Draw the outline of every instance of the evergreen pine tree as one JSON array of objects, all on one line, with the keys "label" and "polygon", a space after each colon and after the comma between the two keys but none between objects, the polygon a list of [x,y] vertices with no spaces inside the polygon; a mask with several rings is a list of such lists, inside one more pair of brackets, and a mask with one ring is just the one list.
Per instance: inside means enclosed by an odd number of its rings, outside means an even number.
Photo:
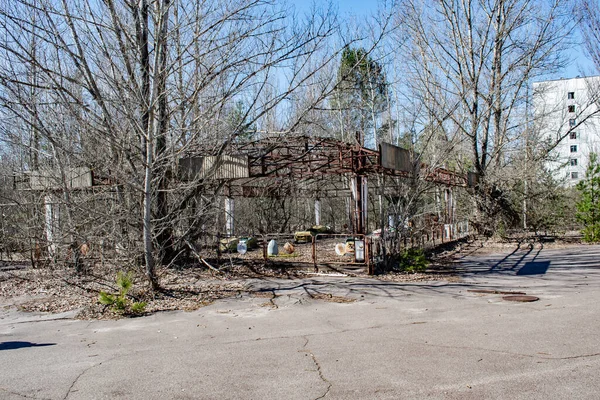
[{"label": "evergreen pine tree", "polygon": [[590,242],[596,242],[600,241],[600,165],[597,154],[591,152],[590,161],[586,173],[585,179],[581,181],[577,184],[577,188],[582,196],[577,204],[577,219],[583,223],[584,227],[582,231],[585,241]]}]

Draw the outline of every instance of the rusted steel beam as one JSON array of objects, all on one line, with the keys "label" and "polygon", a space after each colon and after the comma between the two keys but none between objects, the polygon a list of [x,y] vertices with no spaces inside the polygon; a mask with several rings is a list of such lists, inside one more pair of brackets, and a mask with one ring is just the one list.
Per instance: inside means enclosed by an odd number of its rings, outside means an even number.
[{"label": "rusted steel beam", "polygon": [[329,138],[306,136],[294,136],[283,139],[276,136],[238,145],[233,151],[237,154],[243,154],[248,157],[248,176],[252,178],[287,178],[293,180],[308,180],[318,176],[356,174],[367,176],[371,174],[381,174],[404,178],[419,177],[429,182],[451,186],[468,186],[469,181],[466,176],[441,168],[431,168],[425,164],[419,164],[420,170],[425,172],[403,170],[387,167],[396,165],[394,158],[394,154],[405,150],[396,146],[386,145],[386,156],[389,160],[382,164],[382,151],[365,148],[357,144],[352,144]]}]

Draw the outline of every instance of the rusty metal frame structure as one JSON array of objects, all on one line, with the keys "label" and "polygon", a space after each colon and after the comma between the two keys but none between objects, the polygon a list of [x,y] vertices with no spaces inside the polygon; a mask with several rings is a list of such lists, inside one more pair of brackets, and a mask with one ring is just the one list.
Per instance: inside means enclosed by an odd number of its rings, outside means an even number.
[{"label": "rusty metal frame structure", "polygon": [[[381,161],[381,152],[376,150],[330,138],[311,136],[293,136],[286,138],[267,138],[235,146],[236,153],[248,156],[250,178],[280,178],[284,177],[296,180],[313,179],[318,176],[352,174],[358,175],[383,174],[390,176],[410,178],[412,174],[408,172],[383,167]],[[423,176],[424,180],[445,185],[466,187],[468,183],[467,176],[442,168],[434,168]],[[427,170],[428,166],[422,162],[419,169]]]},{"label": "rusty metal frame structure", "polygon": [[[317,182],[327,176],[358,175],[366,176],[376,174],[410,179],[415,174],[382,166],[380,151],[330,138],[309,136],[294,136],[287,138],[268,138],[234,146],[235,154],[248,156],[249,178],[235,179],[235,185],[230,188],[232,196],[248,197],[266,195],[279,195],[284,196],[290,192],[286,184],[290,182],[305,181]],[[466,176],[443,168],[430,169],[426,164],[420,162],[420,171],[427,171],[426,175],[420,175],[419,179],[449,186],[468,187],[469,183]],[[344,191],[348,192],[349,188],[334,188],[329,190],[325,188],[324,193],[335,196]],[[275,181],[280,187],[260,185],[265,179],[271,183]]]},{"label": "rusty metal frame structure", "polygon": [[[293,189],[298,182],[318,182],[328,176],[351,176],[351,188],[346,184],[331,191],[323,187],[312,192],[316,197],[342,193],[346,196],[351,192],[355,217],[354,229],[356,234],[364,234],[366,221],[365,214],[366,176],[380,174],[393,177],[420,179],[434,183],[448,186],[469,187],[470,177],[442,168],[432,168],[418,161],[410,161],[413,166],[411,170],[402,170],[386,167],[382,161],[382,151],[370,149],[355,143],[350,143],[326,137],[305,136],[271,137],[245,143],[237,143],[233,146],[231,154],[247,157],[248,167],[247,178],[231,179],[227,184],[225,194],[230,197],[240,196],[245,197],[268,196],[284,197],[293,195]],[[407,151],[396,147],[397,150]]]}]

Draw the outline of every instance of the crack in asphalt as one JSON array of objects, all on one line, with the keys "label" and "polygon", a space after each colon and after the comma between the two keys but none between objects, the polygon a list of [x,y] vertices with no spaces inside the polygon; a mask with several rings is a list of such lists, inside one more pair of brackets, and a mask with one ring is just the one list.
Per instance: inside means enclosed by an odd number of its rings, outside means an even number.
[{"label": "crack in asphalt", "polygon": [[94,367],[96,365],[93,365],[83,370],[73,381],[68,389],[66,394],[63,396],[63,400],[67,399],[71,392],[74,386],[83,374],[89,370],[89,369]]},{"label": "crack in asphalt", "polygon": [[112,357],[98,363],[92,365],[84,369],[73,381],[67,391],[62,400],[66,400],[70,395],[74,387],[80,378],[86,373],[92,369],[101,365],[104,363],[112,361],[118,358],[122,355],[117,355]]},{"label": "crack in asphalt", "polygon": [[48,398],[43,398],[32,396],[30,396],[16,392],[14,392],[3,387],[0,387],[0,391],[1,390],[7,393],[18,396],[24,398],[28,399],[45,400],[52,400]]},{"label": "crack in asphalt", "polygon": [[5,325],[15,325],[33,323],[51,322],[56,321],[76,321],[76,319],[75,318],[65,317],[60,317],[56,318],[54,318],[35,320],[31,320],[21,321],[11,322],[7,321]]},{"label": "crack in asphalt", "polygon": [[[555,357],[549,357],[549,359],[567,360],[569,359],[588,358],[593,357],[600,356],[600,353],[594,353],[590,354],[587,354],[574,356],[562,357],[553,358]],[[545,357],[540,357],[543,358]]]},{"label": "crack in asphalt", "polygon": [[327,396],[330,391],[332,387],[332,383],[324,377],[322,371],[321,366],[313,352],[309,349],[307,347],[309,343],[309,340],[307,336],[301,336],[304,338],[305,342],[303,346],[303,350],[300,350],[300,352],[304,352],[310,355],[313,362],[316,368],[316,372],[317,372],[319,377],[323,382],[327,384],[327,387],[324,394],[314,399],[317,400],[322,399]]},{"label": "crack in asphalt", "polygon": [[272,297],[269,300],[272,306],[272,308],[277,309],[280,307],[275,303],[275,300],[278,296],[273,289],[271,292],[272,293]]}]

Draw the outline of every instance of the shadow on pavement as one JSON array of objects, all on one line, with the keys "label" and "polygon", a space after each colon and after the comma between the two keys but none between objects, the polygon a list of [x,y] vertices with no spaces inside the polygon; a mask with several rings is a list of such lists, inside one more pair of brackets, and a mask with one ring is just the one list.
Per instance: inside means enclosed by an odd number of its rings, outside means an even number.
[{"label": "shadow on pavement", "polygon": [[311,280],[292,283],[278,280],[274,281],[261,280],[248,289],[252,293],[272,293],[278,296],[288,294],[290,295],[302,293],[312,297],[316,294],[326,295],[327,294],[334,294],[343,296],[358,297],[361,295],[373,295],[381,297],[394,298],[398,298],[405,297],[420,293],[424,293],[435,294],[433,293],[445,294],[454,293],[456,288],[462,288],[465,284],[443,283],[434,281],[426,282],[400,282],[380,281],[372,279],[362,279],[358,278],[347,281],[339,281]]},{"label": "shadow on pavement", "polygon": [[540,290],[559,290],[600,284],[600,247],[587,246],[575,249],[557,249],[547,250],[541,245],[539,249],[531,247],[507,251],[503,254],[471,255],[459,260],[450,266],[446,274],[456,276],[456,280],[439,279],[422,281],[398,281],[364,277],[350,277],[335,279],[305,279],[292,281],[279,279],[262,279],[254,282],[247,287],[249,292],[269,292],[276,296],[305,294],[312,298],[314,294],[332,294],[356,298],[366,295],[399,299],[418,294],[435,295],[442,294],[457,298],[472,297],[473,293],[467,293],[469,289],[510,290]]},{"label": "shadow on pavement", "polygon": [[549,261],[538,262],[530,261],[532,262],[527,262],[517,271],[516,275],[541,275],[546,273],[550,265]]},{"label": "shadow on pavement", "polygon": [[22,348],[35,347],[43,347],[56,345],[56,343],[35,343],[24,341],[10,341],[6,342],[0,342],[0,351],[5,350],[13,350]]}]

